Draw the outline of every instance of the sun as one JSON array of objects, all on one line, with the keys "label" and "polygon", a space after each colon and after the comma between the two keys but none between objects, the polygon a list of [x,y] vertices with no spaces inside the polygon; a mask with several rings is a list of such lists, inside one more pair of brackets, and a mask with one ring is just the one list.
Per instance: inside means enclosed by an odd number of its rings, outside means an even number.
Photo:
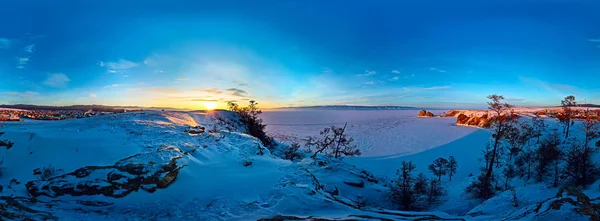
[{"label": "sun", "polygon": [[205,106],[206,110],[212,110],[216,109],[217,105],[217,103],[215,102],[205,102]]}]

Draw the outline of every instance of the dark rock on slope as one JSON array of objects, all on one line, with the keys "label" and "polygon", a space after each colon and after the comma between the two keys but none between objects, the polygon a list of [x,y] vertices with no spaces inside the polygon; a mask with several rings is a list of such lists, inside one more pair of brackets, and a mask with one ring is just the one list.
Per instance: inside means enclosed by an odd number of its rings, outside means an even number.
[{"label": "dark rock on slope", "polygon": [[132,192],[141,189],[150,193],[154,192],[158,189],[165,188],[174,182],[182,166],[177,166],[177,160],[182,158],[184,154],[179,149],[170,147],[165,147],[153,152],[140,153],[121,160],[110,166],[87,166],[63,175],[49,178],[47,181],[29,181],[26,185],[27,190],[30,195],[34,197],[41,196],[56,197],[66,195],[78,196],[87,195],[102,195],[117,198],[124,197]]}]

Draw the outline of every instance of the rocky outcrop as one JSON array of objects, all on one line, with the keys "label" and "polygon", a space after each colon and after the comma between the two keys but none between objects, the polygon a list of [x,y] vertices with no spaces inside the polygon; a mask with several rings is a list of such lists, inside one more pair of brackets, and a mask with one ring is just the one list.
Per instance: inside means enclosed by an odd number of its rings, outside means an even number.
[{"label": "rocky outcrop", "polygon": [[167,187],[175,181],[180,169],[184,166],[178,166],[177,161],[185,155],[178,149],[171,147],[164,147],[154,152],[140,153],[118,161],[115,165],[109,166],[87,166],[66,174],[49,178],[47,181],[36,180],[27,182],[26,187],[29,194],[34,197],[41,196],[56,197],[66,195],[76,196],[89,195],[102,195],[116,198],[120,198],[140,189],[151,193],[159,189]]},{"label": "rocky outcrop", "polygon": [[432,117],[436,116],[434,114],[430,112],[425,110],[421,110],[418,115],[418,117],[423,117],[425,118]]},{"label": "rocky outcrop", "polygon": [[18,197],[14,197],[0,196],[0,220],[58,220],[58,217],[54,216],[52,212],[39,210],[37,208],[33,208],[33,205],[38,203],[35,199]]},{"label": "rocky outcrop", "polygon": [[478,115],[472,115],[468,116],[464,114],[459,114],[457,117],[456,124],[460,126],[471,126],[484,128],[488,128],[491,126],[491,122],[493,119],[493,117],[489,117],[489,115],[488,114]]},{"label": "rocky outcrop", "polygon": [[525,211],[508,218],[505,220],[517,220],[526,219],[526,217],[534,217],[538,220],[562,220],[566,218],[564,214],[571,214],[568,218],[579,220],[576,216],[580,216],[581,220],[590,220],[599,221],[600,219],[600,198],[591,199],[583,192],[573,187],[562,187],[557,193],[555,197],[546,200],[525,210]]}]

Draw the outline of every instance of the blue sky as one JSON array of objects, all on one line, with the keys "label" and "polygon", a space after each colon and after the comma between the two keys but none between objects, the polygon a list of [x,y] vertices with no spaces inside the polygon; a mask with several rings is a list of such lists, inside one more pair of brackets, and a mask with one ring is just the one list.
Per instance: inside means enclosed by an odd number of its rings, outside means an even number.
[{"label": "blue sky", "polygon": [[589,102],[600,103],[600,22],[600,2],[595,1],[437,1],[257,1],[56,1],[2,1],[0,8],[0,103],[28,103],[57,105],[88,104],[165,106],[201,109],[205,102],[218,102],[221,108],[228,101],[246,102],[249,98],[257,100],[266,107],[338,104],[367,105],[398,105],[428,107],[483,107],[488,94],[503,94],[511,103],[519,105],[557,105],[563,97],[572,94]]}]

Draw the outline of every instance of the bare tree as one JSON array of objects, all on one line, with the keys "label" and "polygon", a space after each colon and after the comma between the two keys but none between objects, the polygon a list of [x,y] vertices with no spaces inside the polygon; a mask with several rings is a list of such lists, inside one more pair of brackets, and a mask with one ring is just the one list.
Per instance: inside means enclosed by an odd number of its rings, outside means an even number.
[{"label": "bare tree", "polygon": [[438,177],[438,181],[441,181],[441,176],[446,175],[448,172],[448,160],[444,158],[440,157],[440,158],[435,159],[433,163],[429,165],[429,169],[434,175]]},{"label": "bare tree", "polygon": [[557,118],[561,124],[563,124],[564,128],[565,138],[566,140],[569,136],[570,129],[574,124],[573,118],[574,119],[576,114],[576,110],[572,109],[572,107],[576,106],[577,103],[574,96],[571,95],[566,97],[561,101],[562,111],[562,112],[557,115]]},{"label": "bare tree", "polygon": [[447,166],[448,170],[449,178],[450,182],[452,180],[452,176],[456,173],[457,169],[457,162],[453,156],[450,156],[449,159]]},{"label": "bare tree", "polygon": [[312,157],[316,157],[320,153],[324,153],[335,158],[341,158],[345,156],[357,156],[361,154],[361,153],[357,146],[353,144],[354,138],[348,138],[345,133],[347,125],[347,122],[342,129],[334,126],[323,129],[320,133],[321,138],[310,136],[308,137],[305,145],[308,147],[315,147],[315,152]]},{"label": "bare tree", "polygon": [[492,149],[490,153],[488,165],[485,169],[485,175],[479,180],[484,183],[475,186],[481,187],[479,196],[486,199],[492,196],[491,188],[491,184],[493,173],[494,164],[499,158],[500,141],[505,138],[510,125],[516,121],[518,117],[510,112],[512,105],[501,102],[505,99],[503,96],[494,94],[487,97],[491,100],[488,104],[488,109],[496,114],[491,120],[493,135],[492,134],[493,142]]}]

